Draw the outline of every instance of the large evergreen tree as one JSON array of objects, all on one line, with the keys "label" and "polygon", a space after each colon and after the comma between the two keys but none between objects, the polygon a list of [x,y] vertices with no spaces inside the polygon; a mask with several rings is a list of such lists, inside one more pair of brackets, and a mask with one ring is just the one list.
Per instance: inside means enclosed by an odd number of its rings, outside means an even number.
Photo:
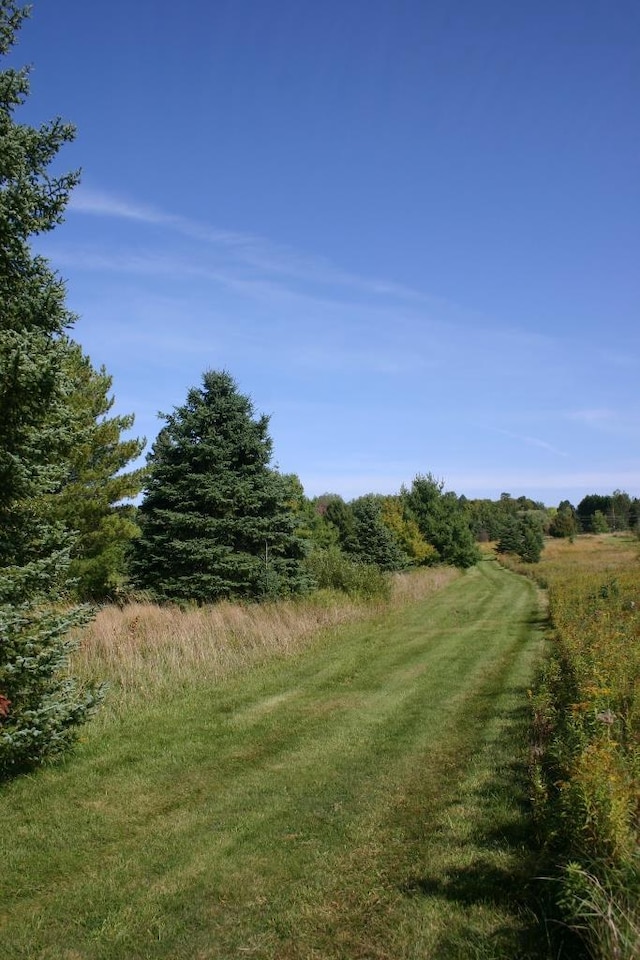
[{"label": "large evergreen tree", "polygon": [[190,389],[185,404],[162,416],[166,422],[148,456],[149,474],[139,517],[142,535],[136,542],[134,572],[138,583],[162,599],[210,602],[225,598],[255,598],[298,590],[302,585],[299,562],[304,554],[304,544],[297,532],[297,519],[291,504],[296,495],[291,480],[269,467],[272,451],[267,416],[255,417],[251,399],[240,393],[232,377],[226,372],[207,371],[203,376],[202,387]]},{"label": "large evergreen tree", "polygon": [[[77,174],[53,176],[48,169],[63,144],[73,139],[73,128],[57,119],[38,128],[17,123],[13,115],[29,93],[28,70],[8,69],[0,71],[0,776],[6,776],[63,749],[96,700],[93,691],[80,689],[65,672],[71,644],[67,632],[86,615],[80,610],[65,611],[60,604],[67,582],[70,541],[62,525],[44,516],[36,505],[59,484],[61,473],[56,456],[68,425],[51,413],[64,405],[68,385],[60,365],[59,339],[73,319],[65,305],[65,287],[43,258],[32,254],[29,240],[59,223]],[[10,0],[0,0],[0,56],[9,53],[27,11]]]}]

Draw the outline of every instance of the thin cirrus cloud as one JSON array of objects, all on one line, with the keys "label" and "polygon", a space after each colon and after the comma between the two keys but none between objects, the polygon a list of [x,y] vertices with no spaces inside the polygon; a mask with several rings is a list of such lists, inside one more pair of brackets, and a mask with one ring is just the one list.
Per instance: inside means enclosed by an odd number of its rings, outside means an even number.
[{"label": "thin cirrus cloud", "polygon": [[[370,339],[374,329],[404,332],[419,350],[419,340],[429,337],[428,349],[431,357],[438,357],[455,343],[457,354],[472,349],[477,353],[486,353],[488,343],[500,344],[501,352],[522,346],[524,337],[528,347],[530,335],[516,328],[498,330],[475,312],[444,299],[421,293],[406,286],[378,278],[367,278],[348,273],[323,257],[309,257],[256,236],[217,229],[158,208],[123,199],[103,191],[79,188],[71,199],[70,210],[76,214],[103,217],[160,227],[171,233],[197,241],[202,246],[188,254],[168,248],[125,251],[120,244],[117,250],[86,247],[56,248],[56,263],[67,268],[153,277],[198,278],[223,287],[229,292],[252,300],[266,307],[290,307],[301,327],[320,322],[325,326],[333,322],[339,330],[363,328]],[[390,355],[382,365],[396,371],[399,362]]]},{"label": "thin cirrus cloud", "polygon": [[[517,357],[518,350],[553,351],[553,339],[522,329],[516,323],[498,327],[486,316],[469,307],[378,277],[363,277],[344,270],[324,257],[308,256],[259,236],[220,229],[158,208],[122,198],[105,191],[81,187],[71,196],[70,211],[80,215],[103,217],[163,228],[163,248],[131,251],[94,249],[86,246],[56,250],[56,263],[69,268],[153,277],[196,278],[216,284],[228,292],[249,299],[267,309],[288,308],[301,327],[321,323],[324,329],[332,323],[337,331],[362,329],[368,339],[378,340],[380,331],[393,330],[396,336],[407,336],[431,367],[440,366],[452,351],[460,362],[461,354],[493,364],[497,353]],[[198,247],[188,252],[170,249],[166,232],[198,242]],[[397,359],[398,350],[391,349],[391,355],[376,361],[375,367],[396,371],[404,358]],[[518,363],[503,363],[503,376],[517,376]]]},{"label": "thin cirrus cloud", "polygon": [[103,191],[80,187],[73,195],[69,207],[70,212],[132,221],[148,225],[165,227],[185,237],[217,246],[227,256],[232,256],[236,262],[266,275],[286,277],[290,280],[348,288],[367,295],[433,305],[441,308],[450,307],[445,301],[384,279],[362,277],[340,269],[325,258],[305,256],[256,235],[239,233],[221,229],[147,205],[120,198]]},{"label": "thin cirrus cloud", "polygon": [[[185,337],[208,322],[210,309],[204,305],[208,287],[197,288],[195,280],[214,285],[223,295],[215,301],[234,327],[244,331],[251,327],[252,340],[270,355],[273,342],[290,366],[308,370],[354,371],[396,378],[410,370],[435,374],[452,366],[467,378],[467,386],[476,385],[483,365],[494,369],[498,355],[504,384],[523,381],[520,353],[525,348],[528,357],[553,350],[549,339],[512,324],[498,328],[488,318],[456,304],[380,278],[367,278],[349,273],[322,257],[309,257],[258,236],[225,230],[108,192],[81,187],[73,194],[69,210],[79,217],[105,218],[152,228],[141,247],[126,233],[116,246],[111,235],[105,235],[103,244],[90,243],[57,248],[53,259],[64,268],[177,281],[183,293],[188,288],[191,306],[179,314],[191,318],[182,331]],[[513,439],[564,458],[567,454],[541,438],[513,435]],[[241,302],[250,299],[258,312],[245,314]],[[226,332],[223,340],[227,354],[233,347]],[[178,243],[179,237],[193,242],[187,247]]]},{"label": "thin cirrus cloud", "polygon": [[254,238],[223,230],[218,230],[177,215],[168,213],[152,206],[137,203],[114,196],[105,192],[79,187],[72,196],[69,205],[69,211],[77,213],[109,217],[135,221],[151,225],[167,226],[188,237],[231,246],[256,242]]},{"label": "thin cirrus cloud", "polygon": [[539,438],[517,433],[500,428],[490,428],[495,432],[524,444],[542,449],[561,457],[567,457],[568,453],[548,442]]}]

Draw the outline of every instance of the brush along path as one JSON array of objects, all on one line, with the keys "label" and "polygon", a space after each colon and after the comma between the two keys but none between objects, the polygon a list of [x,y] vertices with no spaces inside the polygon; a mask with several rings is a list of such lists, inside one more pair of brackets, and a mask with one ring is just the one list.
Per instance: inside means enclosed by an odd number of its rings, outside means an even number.
[{"label": "brush along path", "polygon": [[541,649],[537,595],[530,583],[487,561],[428,599],[364,624],[343,628],[292,659],[267,664],[212,687],[205,684],[96,728],[76,755],[63,766],[11,784],[0,795],[2,842],[0,951],[6,957],[81,960],[152,958],[298,958],[389,958],[487,958],[544,957],[522,895],[532,869],[522,800],[526,690]]}]

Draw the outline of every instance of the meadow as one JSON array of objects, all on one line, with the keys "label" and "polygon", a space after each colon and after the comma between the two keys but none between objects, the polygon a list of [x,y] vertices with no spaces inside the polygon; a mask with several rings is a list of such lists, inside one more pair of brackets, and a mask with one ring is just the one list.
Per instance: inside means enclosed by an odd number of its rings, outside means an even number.
[{"label": "meadow", "polygon": [[544,619],[537,587],[488,559],[463,574],[436,569],[396,579],[392,599],[382,604],[347,603],[331,595],[284,605],[183,610],[142,607],[105,608],[84,636],[75,667],[111,681],[107,701],[73,754],[61,762],[7,784],[1,793],[2,845],[0,950],[16,960],[135,960],[145,958],[319,958],[531,960],[555,956],[537,912],[538,851],[532,837],[527,781],[528,689],[544,655]]},{"label": "meadow", "polygon": [[547,846],[559,869],[560,882],[557,894],[567,920],[581,933],[593,956],[607,960],[632,960],[640,955],[640,566],[637,540],[629,535],[589,536],[549,542],[539,565],[529,566],[508,561],[513,570],[529,575],[548,590],[553,642],[552,653],[532,693],[534,716],[533,797],[541,841]]}]

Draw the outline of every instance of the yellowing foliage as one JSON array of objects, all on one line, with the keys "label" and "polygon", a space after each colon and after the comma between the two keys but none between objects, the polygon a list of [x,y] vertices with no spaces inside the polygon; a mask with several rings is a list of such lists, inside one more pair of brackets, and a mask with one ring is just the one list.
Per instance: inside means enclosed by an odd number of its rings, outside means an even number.
[{"label": "yellowing foliage", "polygon": [[415,520],[406,516],[403,502],[399,497],[389,496],[382,501],[381,516],[384,523],[394,534],[404,550],[415,565],[426,565],[436,562],[438,555],[436,549],[430,544],[425,541]]}]

